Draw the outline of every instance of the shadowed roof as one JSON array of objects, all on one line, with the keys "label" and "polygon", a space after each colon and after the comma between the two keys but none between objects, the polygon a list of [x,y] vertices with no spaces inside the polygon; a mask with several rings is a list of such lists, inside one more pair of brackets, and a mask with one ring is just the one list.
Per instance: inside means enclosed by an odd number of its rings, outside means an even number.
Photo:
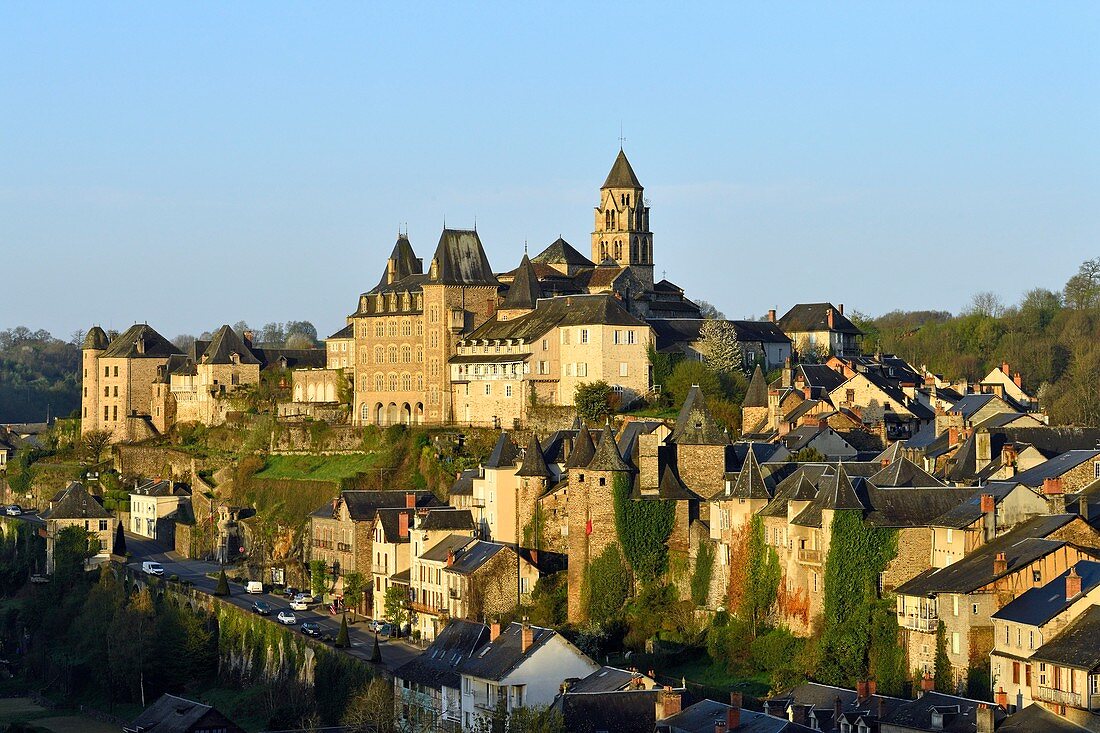
[{"label": "shadowed roof", "polygon": [[573,448],[564,465],[565,468],[575,468],[586,467],[593,457],[595,453],[595,447],[586,423],[582,425],[574,441]]},{"label": "shadowed roof", "polygon": [[548,478],[552,475],[547,464],[540,444],[536,434],[532,433],[531,439],[523,457],[522,463],[516,473],[517,476],[525,477]]},{"label": "shadowed roof", "polygon": [[[105,358],[166,358],[174,354],[181,354],[181,351],[147,324],[135,324],[114,339],[100,357]],[[139,341],[143,343],[143,350],[139,351],[138,346]]]},{"label": "shadowed roof", "polygon": [[106,334],[100,326],[96,325],[91,328],[86,335],[82,345],[82,349],[86,349],[103,350],[107,348],[109,344],[109,340]]},{"label": "shadowed roof", "polygon": [[432,282],[451,285],[475,285],[498,286],[499,282],[492,270],[476,230],[460,230],[444,229],[433,257],[437,270]]},{"label": "shadowed roof", "polygon": [[599,444],[587,466],[588,470],[611,471],[629,471],[630,467],[623,459],[618,449],[617,442],[609,424],[606,424],[602,432]]},{"label": "shadowed roof", "polygon": [[642,187],[631,166],[624,152],[621,148],[601,189],[614,188],[642,188]]},{"label": "shadowed roof", "polygon": [[231,354],[237,354],[240,364],[259,365],[260,361],[234,330],[228,325],[223,325],[216,332],[204,351],[199,357],[200,362],[211,364],[232,364]]},{"label": "shadowed roof", "polygon": [[500,306],[501,310],[514,309],[534,309],[541,295],[541,291],[536,273],[531,261],[525,254],[503,301]]},{"label": "shadowed roof", "polygon": [[768,387],[761,367],[758,363],[754,371],[751,379],[741,407],[768,407]]},{"label": "shadowed roof", "polygon": [[595,264],[560,237],[540,253],[532,258],[532,262],[546,264],[562,264],[593,268]]}]

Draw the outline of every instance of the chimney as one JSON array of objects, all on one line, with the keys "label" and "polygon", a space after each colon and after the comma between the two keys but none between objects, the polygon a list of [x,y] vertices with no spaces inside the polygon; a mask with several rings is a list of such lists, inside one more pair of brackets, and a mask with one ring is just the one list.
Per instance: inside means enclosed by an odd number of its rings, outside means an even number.
[{"label": "chimney", "polygon": [[249,330],[245,330],[242,335],[243,340],[246,346],[251,347],[253,343],[254,335],[253,331]]},{"label": "chimney", "polygon": [[881,458],[880,463],[881,467],[885,468],[889,466],[891,461],[887,458]]},{"label": "chimney", "polygon": [[143,335],[135,342],[136,350],[138,354],[145,354],[145,340]]},{"label": "chimney", "polygon": [[834,709],[833,724],[835,729],[839,730],[841,720],[843,713],[843,704],[840,697],[836,696],[834,699]]},{"label": "chimney", "polygon": [[740,727],[740,721],[741,709],[743,702],[742,693],[738,692],[730,692],[730,706],[727,712],[726,727],[728,731],[733,731]]},{"label": "chimney", "polygon": [[497,305],[497,298],[488,298],[486,302],[487,304],[487,316],[491,318],[495,313]]},{"label": "chimney", "polygon": [[867,699],[868,695],[868,682],[865,680],[857,681],[856,689],[857,693],[857,702],[861,702]]},{"label": "chimney", "polygon": [[410,509],[416,507],[416,497],[415,493],[410,492],[406,493],[405,500],[405,507]]},{"label": "chimney", "polygon": [[868,686],[868,697],[877,695],[877,680],[868,680],[867,684]]},{"label": "chimney", "polygon": [[452,567],[454,563],[455,557],[453,550],[448,550],[447,554],[446,563],[446,567]]},{"label": "chimney", "polygon": [[1022,377],[1019,372],[1015,372],[1012,377],[1013,381],[1017,387],[1022,389]]},{"label": "chimney", "polygon": [[1044,479],[1042,490],[1043,495],[1047,498],[1049,510],[1050,514],[1061,514],[1065,513],[1066,505],[1065,496],[1063,490],[1063,481],[1061,477]]},{"label": "chimney", "polygon": [[788,710],[788,718],[790,722],[807,727],[809,726],[809,714],[812,706],[805,704],[792,704]]},{"label": "chimney", "polygon": [[501,625],[499,619],[495,619],[490,625],[490,642],[495,641],[500,635],[501,629]]},{"label": "chimney", "polygon": [[976,711],[976,733],[994,733],[995,725],[994,710],[986,704],[981,704]]},{"label": "chimney", "polygon": [[876,716],[879,721],[883,720],[885,716],[885,698],[880,696],[876,698]]},{"label": "chimney", "polygon": [[662,720],[677,714],[681,711],[681,692],[666,686],[657,695],[656,711],[657,719]]},{"label": "chimney", "polygon": [[829,308],[826,312],[827,320],[827,325],[829,330],[833,330],[835,327],[835,318],[833,309]]},{"label": "chimney", "polygon": [[1001,687],[995,694],[995,701],[997,705],[1007,710],[1008,700],[1008,696],[1006,691]]},{"label": "chimney", "polygon": [[727,729],[727,722],[721,719],[717,719],[714,723],[714,733],[726,733]]},{"label": "chimney", "polygon": [[996,509],[994,496],[990,494],[983,494],[981,497],[981,510],[983,517],[983,534],[985,543],[991,541],[996,535]]},{"label": "chimney", "polygon": [[948,433],[949,447],[956,446],[959,442],[959,428],[954,426],[948,427]]},{"label": "chimney", "polygon": [[993,567],[993,573],[998,576],[1004,574],[1007,570],[1007,560],[1005,552],[998,552],[994,560]]},{"label": "chimney", "polygon": [[1082,520],[1088,522],[1090,515],[1088,500],[1087,496],[1081,495],[1078,501],[1078,513]]},{"label": "chimney", "polygon": [[1006,466],[1015,467],[1017,462],[1017,453],[1015,443],[1006,443],[1002,449],[1002,463]]},{"label": "chimney", "polygon": [[812,387],[808,385],[804,385],[802,388],[803,397],[807,400],[812,399]]},{"label": "chimney", "polygon": [[1003,373],[1007,376],[1011,376],[1010,365],[1008,361],[1003,361],[1001,366]]},{"label": "chimney", "polygon": [[1065,593],[1067,602],[1082,594],[1082,580],[1081,576],[1077,574],[1075,567],[1071,567],[1069,573],[1066,577],[1065,585],[1066,587]]},{"label": "chimney", "polygon": [[767,320],[772,323],[776,322],[776,309],[769,309],[767,315]]},{"label": "chimney", "polygon": [[1059,495],[1063,494],[1063,483],[1061,477],[1055,477],[1053,478],[1045,478],[1043,482],[1042,493],[1047,496]]},{"label": "chimney", "polygon": [[401,512],[399,515],[399,537],[403,538],[408,537],[409,531],[409,515],[405,512]]},{"label": "chimney", "polygon": [[521,651],[525,654],[534,645],[534,632],[533,628],[525,617],[522,623],[521,630]]},{"label": "chimney", "polygon": [[920,682],[921,693],[930,691],[934,689],[934,680],[928,672],[925,672]]}]

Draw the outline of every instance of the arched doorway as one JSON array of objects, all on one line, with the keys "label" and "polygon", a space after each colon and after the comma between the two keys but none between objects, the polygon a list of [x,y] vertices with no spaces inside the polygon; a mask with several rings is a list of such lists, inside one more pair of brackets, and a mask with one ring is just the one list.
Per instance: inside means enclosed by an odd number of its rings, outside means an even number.
[{"label": "arched doorway", "polygon": [[377,403],[375,407],[375,424],[380,426],[385,424],[385,411],[384,407],[382,403]]},{"label": "arched doorway", "polygon": [[412,421],[412,417],[411,408],[409,403],[404,403],[401,408],[401,422],[406,425],[410,425]]},{"label": "arched doorway", "polygon": [[415,421],[418,425],[424,423],[424,408],[423,403],[417,403],[415,410]]},{"label": "arched doorway", "polygon": [[387,422],[386,424],[397,424],[399,420],[399,413],[398,406],[394,403],[391,402],[388,407]]}]

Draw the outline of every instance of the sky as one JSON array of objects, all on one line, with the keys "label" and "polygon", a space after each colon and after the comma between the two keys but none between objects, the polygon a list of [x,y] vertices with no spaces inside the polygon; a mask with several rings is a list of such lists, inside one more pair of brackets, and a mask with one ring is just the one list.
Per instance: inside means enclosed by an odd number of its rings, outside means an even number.
[{"label": "sky", "polygon": [[443,226],[476,227],[496,271],[513,269],[527,243],[533,255],[560,235],[588,255],[599,188],[622,142],[650,204],[656,271],[736,319],[825,299],[873,316],[896,309],[962,310],[976,291],[993,291],[1010,304],[1032,287],[1059,289],[1085,259],[1100,256],[1100,4],[1094,3],[417,3],[6,3],[0,3],[0,325],[45,328],[62,337],[95,324],[117,329],[146,321],[167,337],[210,330],[223,323],[311,320],[324,336],[341,328],[361,293],[376,285],[399,229],[406,227],[417,254],[429,260]]}]

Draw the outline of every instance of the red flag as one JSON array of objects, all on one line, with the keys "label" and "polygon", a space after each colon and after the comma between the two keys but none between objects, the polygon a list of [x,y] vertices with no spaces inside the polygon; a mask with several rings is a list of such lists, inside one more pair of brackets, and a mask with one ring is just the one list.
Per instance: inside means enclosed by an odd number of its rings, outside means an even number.
[{"label": "red flag", "polygon": [[593,524],[591,519],[590,519],[586,521],[586,535],[590,535],[592,532],[593,528]]}]

